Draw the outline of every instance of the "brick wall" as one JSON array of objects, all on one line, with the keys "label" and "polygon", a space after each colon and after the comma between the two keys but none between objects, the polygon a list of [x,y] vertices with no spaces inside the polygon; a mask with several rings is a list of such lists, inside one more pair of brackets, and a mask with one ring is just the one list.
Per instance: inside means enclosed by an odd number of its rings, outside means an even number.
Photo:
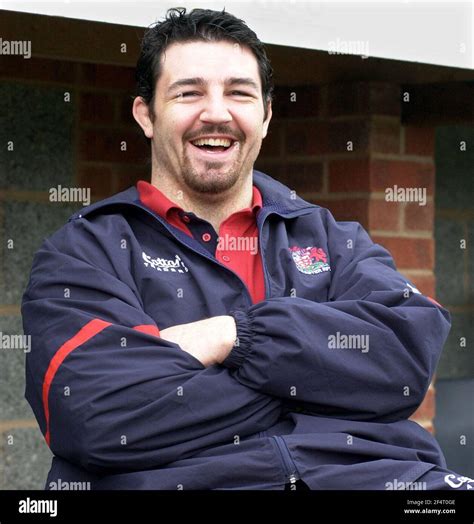
[{"label": "brick wall", "polygon": [[148,164],[150,153],[148,142],[133,118],[131,109],[135,84],[133,69],[113,66],[78,64],[79,83],[77,87],[78,112],[77,133],[78,131],[77,158],[78,181],[79,187],[90,187],[93,197],[98,199],[128,188],[140,179],[148,179],[150,171]]},{"label": "brick wall", "polygon": [[[435,297],[434,256],[434,188],[435,176],[434,153],[434,131],[433,127],[406,126],[401,123],[402,103],[410,103],[409,98],[397,85],[381,83],[357,82],[315,87],[280,87],[275,92],[274,116],[269,135],[265,141],[256,167],[281,180],[304,198],[329,209],[338,220],[358,220],[370,233],[374,241],[386,247],[392,254],[399,270],[412,280],[423,293]],[[426,188],[426,205],[420,206],[418,202],[390,202],[386,200],[386,188],[401,187]],[[425,400],[413,417],[418,422],[432,432],[435,411],[434,388],[431,384]]]}]

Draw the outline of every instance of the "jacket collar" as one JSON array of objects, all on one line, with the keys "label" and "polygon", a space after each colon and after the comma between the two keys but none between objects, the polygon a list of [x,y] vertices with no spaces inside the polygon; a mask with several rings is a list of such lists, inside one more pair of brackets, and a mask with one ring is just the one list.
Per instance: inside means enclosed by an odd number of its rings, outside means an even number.
[{"label": "jacket collar", "polygon": [[[253,184],[260,190],[263,201],[263,210],[267,209],[283,215],[292,214],[300,210],[317,207],[313,204],[311,204],[294,194],[288,187],[262,172],[253,169]],[[117,207],[129,205],[144,207],[139,198],[137,188],[134,186],[128,189],[103,200],[97,202],[80,210],[72,215],[69,220],[72,220],[90,215],[110,206]]]},{"label": "jacket collar", "polygon": [[255,169],[253,172],[253,182],[260,191],[263,199],[263,207],[270,207],[284,215],[303,209],[318,207],[309,203],[298,196],[289,188],[285,185],[266,174]]}]

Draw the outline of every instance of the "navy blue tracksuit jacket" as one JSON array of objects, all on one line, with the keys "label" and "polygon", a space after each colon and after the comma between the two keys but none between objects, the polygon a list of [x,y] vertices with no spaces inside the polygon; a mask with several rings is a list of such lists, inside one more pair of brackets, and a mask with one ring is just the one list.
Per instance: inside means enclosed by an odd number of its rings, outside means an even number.
[{"label": "navy blue tracksuit jacket", "polygon": [[[286,186],[255,170],[254,183],[263,195],[263,206],[258,215],[259,240],[265,275],[266,299],[253,305],[246,287],[236,274],[217,261],[199,242],[173,227],[140,203],[135,187],[85,208],[43,243],[36,255],[22,305],[25,333],[32,335],[32,350],[27,356],[26,395],[55,458],[47,481],[89,481],[93,489],[278,489],[300,478],[312,489],[386,489],[388,481],[414,482],[446,467],[436,440],[416,423],[407,420],[424,398],[450,327],[448,312],[420,294],[408,279],[398,273],[387,250],[372,242],[362,227],[356,222],[336,222],[329,211],[293,196]],[[175,344],[156,336],[155,330],[227,313],[235,317],[239,342],[223,364],[206,367]]]}]

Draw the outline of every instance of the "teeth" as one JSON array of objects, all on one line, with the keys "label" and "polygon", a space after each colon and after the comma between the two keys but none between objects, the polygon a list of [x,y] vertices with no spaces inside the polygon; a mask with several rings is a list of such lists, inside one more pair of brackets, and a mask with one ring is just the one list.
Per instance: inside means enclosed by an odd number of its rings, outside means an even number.
[{"label": "teeth", "polygon": [[192,142],[194,145],[199,146],[207,145],[214,146],[218,146],[229,147],[231,144],[231,140],[222,138],[215,139],[213,138],[202,138],[204,139],[199,139]]}]

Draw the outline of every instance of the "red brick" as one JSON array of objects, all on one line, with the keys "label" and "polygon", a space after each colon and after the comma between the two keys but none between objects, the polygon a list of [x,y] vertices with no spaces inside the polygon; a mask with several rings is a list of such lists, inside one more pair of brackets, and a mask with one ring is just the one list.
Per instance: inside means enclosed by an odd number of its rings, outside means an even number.
[{"label": "red brick", "polygon": [[369,200],[369,229],[372,230],[399,231],[400,213],[400,205],[389,203],[384,200]]},{"label": "red brick", "polygon": [[425,230],[432,231],[434,228],[434,209],[433,202],[427,202],[425,206],[422,206],[417,203],[407,203],[404,208],[405,218],[405,229],[409,231],[412,230]]},{"label": "red brick", "polygon": [[351,83],[346,82],[342,83],[329,85],[327,89],[327,103],[329,116],[341,116],[359,114],[368,114],[369,110],[369,90],[368,83],[359,83],[361,82]]},{"label": "red brick", "polygon": [[399,85],[395,83],[371,82],[370,85],[369,113],[374,114],[393,116],[400,116],[401,112],[401,94]]},{"label": "red brick", "polygon": [[102,167],[81,165],[79,168],[79,176],[78,181],[79,187],[91,188],[92,198],[100,197],[105,197],[111,195],[115,192],[115,182],[113,173],[110,167]]},{"label": "red brick", "polygon": [[282,183],[286,183],[286,168],[281,162],[277,163],[273,163],[267,162],[259,157],[254,165],[255,169],[269,175],[273,178],[282,182]]},{"label": "red brick", "polygon": [[331,122],[328,129],[329,133],[328,144],[328,150],[332,153],[346,153],[351,152],[348,148],[348,142],[352,142],[352,152],[360,153],[361,152],[369,152],[370,148],[370,144],[371,124],[368,118],[358,120]]},{"label": "red brick", "polygon": [[432,195],[434,187],[435,168],[433,162],[415,162],[404,160],[378,160],[371,160],[371,169],[372,191],[384,191],[389,187],[396,185],[400,188],[415,187],[427,188],[427,195]]},{"label": "red brick", "polygon": [[80,97],[79,116],[81,121],[86,122],[91,122],[108,124],[114,122],[114,105],[113,100],[108,94],[94,93],[82,93]]},{"label": "red brick", "polygon": [[149,182],[151,178],[149,168],[145,166],[144,167],[125,169],[120,169],[117,175],[117,191],[122,191],[129,188],[130,186],[134,186],[140,180],[145,180]]},{"label": "red brick", "polygon": [[263,139],[262,146],[259,156],[262,157],[280,157],[282,154],[281,135],[283,131],[281,123],[272,123],[269,128],[267,136]]},{"label": "red brick", "polygon": [[400,89],[396,84],[392,84],[373,82],[358,82],[350,83],[347,82],[328,86],[328,111],[330,116],[337,116],[363,114],[374,114],[396,116],[400,116]]},{"label": "red brick", "polygon": [[358,158],[354,159],[348,158],[347,159],[333,160],[329,162],[329,192],[369,191],[370,189],[370,165],[368,158]]},{"label": "red brick", "polygon": [[[319,101],[320,92],[317,86],[276,86],[274,94],[274,99],[272,104],[273,118],[287,118],[314,117],[318,116],[320,104]],[[292,101],[293,97],[296,100]]]},{"label": "red brick", "polygon": [[131,91],[135,90],[135,76],[134,68],[130,67],[117,66],[101,64],[81,64],[81,83],[89,86],[112,89],[123,89]]},{"label": "red brick", "polygon": [[434,155],[435,141],[435,130],[433,127],[425,126],[407,126],[405,129],[405,154],[428,156],[432,157]]},{"label": "red brick", "polygon": [[309,200],[313,203],[322,207],[329,209],[336,219],[342,221],[359,221],[366,229],[368,226],[368,215],[369,211],[367,199],[351,199],[347,198],[345,199],[337,200],[315,199]]},{"label": "red brick", "polygon": [[433,239],[429,238],[390,237],[374,236],[371,238],[377,243],[385,247],[392,255],[398,268],[423,269],[433,269],[434,265],[434,252]]},{"label": "red brick", "polygon": [[421,292],[428,297],[435,298],[436,292],[435,290],[436,286],[436,281],[434,275],[418,275],[412,276],[407,274],[408,277]]},{"label": "red brick", "polygon": [[410,418],[419,421],[432,421],[435,416],[435,392],[434,388],[429,388],[423,401],[419,407],[415,412]]},{"label": "red brick", "polygon": [[329,152],[328,135],[328,126],[327,122],[303,121],[301,122],[288,122],[286,129],[286,150],[289,155],[317,155]]},{"label": "red brick", "polygon": [[321,163],[301,163],[294,162],[286,164],[286,171],[285,182],[292,190],[296,190],[297,193],[314,192],[320,192],[322,188],[323,167]]},{"label": "red brick", "polygon": [[[80,136],[80,150],[81,160],[124,163],[147,162],[150,156],[150,149],[148,143],[140,134],[127,131],[86,129],[81,131]],[[127,151],[121,151],[121,141],[127,142]]]},{"label": "red brick", "polygon": [[400,153],[400,125],[399,121],[375,119],[371,121],[370,134],[370,151],[373,153]]},{"label": "red brick", "polygon": [[133,96],[127,94],[122,96],[119,101],[119,112],[120,122],[129,126],[132,127],[138,126],[138,124],[135,120],[133,116],[132,110],[134,98]]},{"label": "red brick", "polygon": [[25,59],[21,56],[2,56],[0,62],[0,76],[3,77],[38,80],[61,83],[74,83],[76,76],[76,64],[72,62],[68,62],[61,60],[56,60],[37,58],[33,57],[29,59]]}]

